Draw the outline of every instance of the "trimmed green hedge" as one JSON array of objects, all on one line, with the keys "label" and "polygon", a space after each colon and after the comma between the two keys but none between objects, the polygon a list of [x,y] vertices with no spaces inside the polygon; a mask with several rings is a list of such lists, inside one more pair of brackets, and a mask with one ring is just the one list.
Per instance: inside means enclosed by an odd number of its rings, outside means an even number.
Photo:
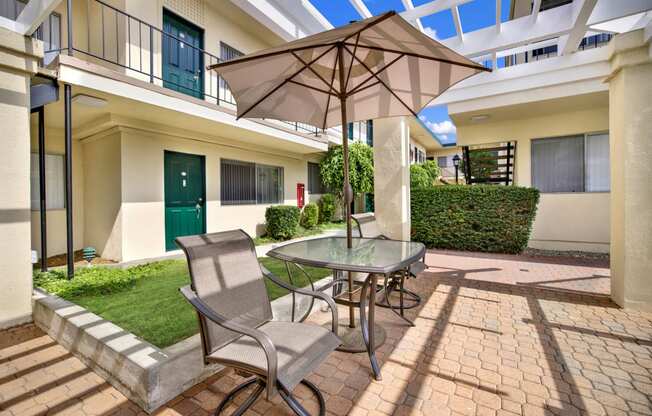
[{"label": "trimmed green hedge", "polygon": [[284,240],[289,239],[296,235],[300,217],[300,211],[298,207],[286,205],[278,205],[268,207],[265,214],[267,234],[273,238],[279,240]]},{"label": "trimmed green hedge", "polygon": [[452,185],[411,190],[411,206],[412,240],[422,242],[429,247],[459,250],[506,253],[518,253],[524,250],[527,246],[539,199],[539,193],[536,189],[512,186],[480,186]]},{"label": "trimmed green hedge", "polygon": [[301,216],[301,226],[307,229],[311,229],[315,227],[318,223],[319,213],[319,209],[316,203],[309,203],[304,206]]}]

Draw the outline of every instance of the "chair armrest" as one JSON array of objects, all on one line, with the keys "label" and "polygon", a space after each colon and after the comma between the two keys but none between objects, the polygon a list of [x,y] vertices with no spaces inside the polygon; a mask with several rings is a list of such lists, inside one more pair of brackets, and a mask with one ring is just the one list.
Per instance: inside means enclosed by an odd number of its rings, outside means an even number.
[{"label": "chair armrest", "polygon": [[275,347],[268,335],[257,329],[242,325],[219,314],[203,302],[196,294],[189,285],[179,289],[182,294],[195,309],[200,314],[221,327],[252,338],[258,343],[265,353],[267,361],[267,395],[268,399],[272,399],[276,395],[277,373],[278,365],[277,352]]},{"label": "chair armrest", "polygon": [[331,311],[332,317],[332,332],[336,335],[338,335],[338,312],[337,307],[333,299],[325,293],[295,287],[285,282],[268,270],[262,263],[260,266],[264,275],[274,283],[283,288],[292,292],[321,299],[327,303]]}]

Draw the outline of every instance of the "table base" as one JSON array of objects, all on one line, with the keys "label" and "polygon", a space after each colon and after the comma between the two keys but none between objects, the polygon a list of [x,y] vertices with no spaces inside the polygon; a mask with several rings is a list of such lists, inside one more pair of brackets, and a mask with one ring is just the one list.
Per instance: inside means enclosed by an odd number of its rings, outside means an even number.
[{"label": "table base", "polygon": [[[367,352],[367,349],[363,339],[359,319],[356,319],[356,324],[355,328],[349,327],[349,318],[344,318],[339,320],[338,325],[338,335],[343,342],[341,346],[336,349],[339,351],[353,353],[358,353]],[[374,337],[375,345],[374,350],[383,345],[386,339],[386,331],[381,325],[374,325]],[[333,329],[330,322],[322,326],[330,330]]]}]

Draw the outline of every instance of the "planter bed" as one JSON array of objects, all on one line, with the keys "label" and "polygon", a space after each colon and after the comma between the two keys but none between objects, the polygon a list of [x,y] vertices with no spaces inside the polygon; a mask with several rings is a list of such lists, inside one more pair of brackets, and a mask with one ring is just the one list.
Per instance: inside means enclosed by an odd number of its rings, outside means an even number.
[{"label": "planter bed", "polygon": [[[90,368],[146,411],[151,412],[194,385],[221,370],[219,366],[204,367],[196,317],[191,307],[181,298],[177,308],[164,308],[162,304],[158,314],[161,322],[173,323],[179,319],[185,319],[185,332],[177,330],[180,325],[164,326],[159,329],[170,328],[180,334],[188,334],[180,339],[153,337],[157,340],[166,340],[158,347],[117,324],[106,319],[90,310],[70,301],[35,288],[33,299],[33,321],[57,342],[83,361]],[[292,296],[270,291],[275,319],[290,320]],[[124,298],[124,311],[137,310],[143,305],[133,304],[134,298]],[[310,299],[304,296],[297,296],[300,310],[304,310]],[[108,301],[125,292],[119,292],[96,297]],[[137,290],[144,282],[138,281],[134,288],[126,291]],[[188,314],[186,318],[180,317],[186,306]],[[188,283],[181,278],[179,287]],[[120,308],[113,311],[118,317]],[[98,305],[90,305],[92,309]],[[324,284],[325,280],[318,283]]]}]

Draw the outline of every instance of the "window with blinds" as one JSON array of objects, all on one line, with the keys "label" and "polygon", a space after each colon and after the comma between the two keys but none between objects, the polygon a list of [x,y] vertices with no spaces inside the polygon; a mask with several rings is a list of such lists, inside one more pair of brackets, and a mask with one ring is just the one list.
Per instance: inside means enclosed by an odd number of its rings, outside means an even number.
[{"label": "window with blinds", "polygon": [[324,194],[328,192],[323,184],[321,176],[320,167],[318,163],[308,162],[308,192],[312,194]]},{"label": "window with blinds", "polygon": [[532,185],[542,192],[606,192],[610,191],[609,154],[609,148],[608,133],[602,134],[591,134],[554,138],[539,139],[533,140],[531,144],[532,170]]},{"label": "window with blinds", "polygon": [[220,191],[221,201],[222,205],[238,205],[282,203],[284,199],[283,189],[284,185],[284,169],[281,167],[262,165],[258,165],[254,163],[225,159],[221,159],[221,170]]},{"label": "window with blinds", "polygon": [[[63,155],[51,154],[46,154],[45,166],[46,188],[46,205],[47,209],[61,209],[65,208],[65,190],[64,161]],[[37,153],[32,153],[30,159],[30,182],[31,210],[40,210],[40,191],[39,168],[39,158]]]}]

